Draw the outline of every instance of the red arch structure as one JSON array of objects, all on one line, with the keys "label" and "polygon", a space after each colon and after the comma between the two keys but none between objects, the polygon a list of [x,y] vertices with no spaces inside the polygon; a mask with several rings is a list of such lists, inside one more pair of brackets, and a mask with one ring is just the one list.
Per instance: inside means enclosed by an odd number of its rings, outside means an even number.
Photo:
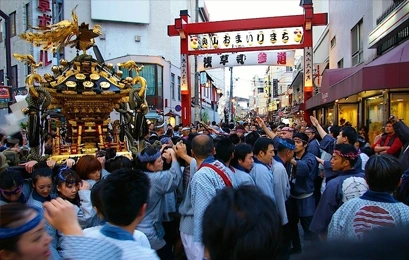
[{"label": "red arch structure", "polygon": [[[181,64],[182,75],[186,75],[186,78],[182,78],[182,87],[184,81],[186,86],[182,88],[181,93],[182,115],[182,121],[183,125],[188,125],[191,121],[191,102],[190,69],[188,55],[196,55],[245,52],[265,51],[272,50],[285,50],[304,49],[304,103],[312,96],[313,88],[313,79],[312,47],[313,43],[312,26],[318,26],[327,25],[328,21],[328,17],[327,13],[322,13],[314,14],[313,9],[312,0],[301,0],[301,5],[304,10],[304,15],[284,16],[248,19],[231,20],[212,22],[190,23],[188,14],[186,10],[180,11],[180,17],[175,19],[174,25],[168,25],[168,36],[180,36],[181,46]],[[241,47],[209,49],[197,49],[193,50],[189,49],[191,35],[192,36],[203,34],[207,34],[211,35],[215,33],[271,29],[290,28],[293,27],[303,27],[303,39],[299,44]],[[309,115],[304,112],[304,118],[309,122]]]}]

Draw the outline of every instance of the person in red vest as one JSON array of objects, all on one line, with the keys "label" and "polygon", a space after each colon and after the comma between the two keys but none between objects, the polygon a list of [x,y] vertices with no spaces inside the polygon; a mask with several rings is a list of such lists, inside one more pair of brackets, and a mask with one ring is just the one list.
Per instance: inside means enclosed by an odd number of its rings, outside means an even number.
[{"label": "person in red vest", "polygon": [[372,147],[374,149],[375,153],[380,154],[386,153],[394,156],[398,158],[400,154],[402,146],[402,142],[401,141],[395,132],[393,125],[391,121],[387,121],[386,125],[385,126],[385,132],[377,141]]}]

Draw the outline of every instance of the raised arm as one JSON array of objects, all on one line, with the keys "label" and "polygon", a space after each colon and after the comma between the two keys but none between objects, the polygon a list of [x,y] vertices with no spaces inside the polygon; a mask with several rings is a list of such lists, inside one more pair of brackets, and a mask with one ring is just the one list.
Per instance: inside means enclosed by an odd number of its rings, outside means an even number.
[{"label": "raised arm", "polygon": [[310,118],[312,125],[316,128],[318,132],[322,139],[323,138],[327,135],[327,134],[320,124],[319,123],[316,117],[312,116],[310,116]]},{"label": "raised arm", "polygon": [[262,119],[258,116],[257,115],[256,120],[258,124],[268,136],[272,139],[274,139],[277,135],[272,131],[268,128],[267,127]]}]

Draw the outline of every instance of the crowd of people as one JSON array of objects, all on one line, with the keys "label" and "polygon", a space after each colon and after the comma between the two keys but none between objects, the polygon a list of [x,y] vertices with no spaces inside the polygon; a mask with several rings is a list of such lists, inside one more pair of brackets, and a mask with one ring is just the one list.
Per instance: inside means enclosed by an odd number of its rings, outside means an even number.
[{"label": "crowd of people", "polygon": [[145,148],[132,158],[117,155],[115,149],[99,150],[96,154],[67,159],[64,165],[58,165],[52,160],[23,162],[24,170],[11,166],[27,146],[22,135],[20,139],[5,137],[1,140],[4,145],[0,157],[0,259],[187,259],[191,260],[262,259],[341,259],[381,259],[393,253],[395,259],[406,259],[408,254],[403,240],[382,241],[386,249],[389,243],[394,252],[371,248],[385,237],[400,235],[409,225],[409,126],[392,116],[385,126],[385,132],[371,144],[364,128],[358,131],[350,125],[323,127],[314,116],[309,127],[305,121],[296,127],[280,124],[268,124],[257,116],[253,121],[233,124],[199,123],[188,126],[149,126],[150,131],[145,138]]}]

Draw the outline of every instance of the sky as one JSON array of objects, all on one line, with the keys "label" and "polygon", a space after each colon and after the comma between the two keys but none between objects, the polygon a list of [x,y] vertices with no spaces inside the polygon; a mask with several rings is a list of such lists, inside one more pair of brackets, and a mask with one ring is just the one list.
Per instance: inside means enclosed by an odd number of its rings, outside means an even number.
[{"label": "sky", "polygon": [[[296,15],[303,14],[303,9],[299,6],[300,0],[262,0],[258,1],[238,0],[226,0],[222,1],[218,0],[204,0],[209,13],[211,21],[231,20],[251,18],[270,17],[290,15]],[[251,95],[250,82],[254,75],[264,75],[267,67],[265,66],[249,66],[245,67],[233,67],[233,76],[235,83],[234,96],[238,96],[247,98]],[[226,69],[226,88],[229,89],[230,83],[230,72]],[[236,81],[235,80],[236,78],[240,78]]]}]

